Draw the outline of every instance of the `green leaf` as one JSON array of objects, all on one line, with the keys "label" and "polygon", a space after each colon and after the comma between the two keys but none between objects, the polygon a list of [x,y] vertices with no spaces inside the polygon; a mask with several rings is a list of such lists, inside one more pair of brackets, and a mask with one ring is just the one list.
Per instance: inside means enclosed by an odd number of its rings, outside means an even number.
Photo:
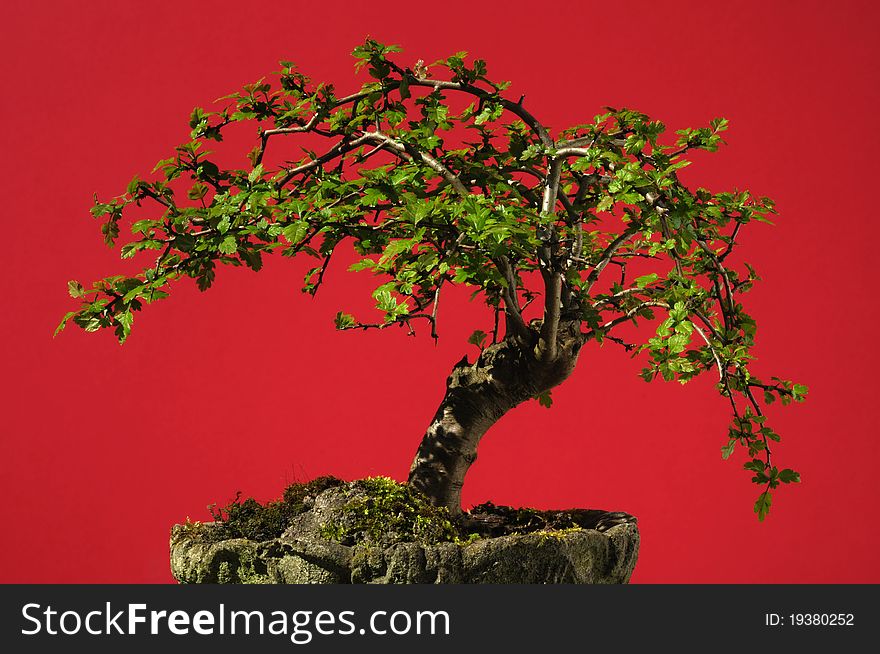
[{"label": "green leaf", "polygon": [[614,203],[614,199],[612,196],[606,195],[599,202],[596,207],[596,210],[600,212],[608,211],[612,207]]},{"label": "green leaf", "polygon": [[376,266],[376,262],[370,258],[365,258],[349,266],[348,270],[352,272],[357,272],[374,268]]},{"label": "green leaf", "polygon": [[145,219],[137,221],[131,225],[131,232],[134,234],[140,233],[145,235],[149,230],[149,229],[157,225],[157,221],[149,219]]},{"label": "green leaf", "polygon": [[196,182],[187,192],[187,197],[192,200],[200,200],[207,194],[208,190],[208,186],[200,182]]},{"label": "green leaf", "polygon": [[264,172],[263,165],[259,164],[248,174],[248,181],[253,185],[257,180],[261,178]]},{"label": "green leaf", "polygon": [[375,206],[385,199],[385,193],[379,188],[372,187],[365,189],[362,201],[363,206]]},{"label": "green leaf", "polygon": [[656,273],[651,273],[646,275],[638,277],[634,280],[638,288],[644,288],[649,285],[655,282],[660,276]]},{"label": "green leaf", "polygon": [[742,466],[746,470],[750,470],[763,473],[766,467],[765,462],[758,459],[753,459],[747,462]]},{"label": "green leaf", "polygon": [[56,328],[53,333],[53,337],[57,336],[57,335],[63,331],[70,319],[76,315],[75,310],[70,312],[66,313]]},{"label": "green leaf", "polygon": [[679,354],[685,350],[689,343],[690,337],[684,334],[676,333],[669,337],[668,342],[669,351],[673,354]]},{"label": "green leaf", "polygon": [[503,110],[503,105],[487,102],[482,110],[474,120],[475,125],[481,125],[496,120],[501,117]]},{"label": "green leaf", "polygon": [[553,402],[550,389],[540,394],[535,397],[541,406],[546,408],[550,408]]},{"label": "green leaf", "polygon": [[120,344],[124,344],[131,330],[131,326],[133,322],[134,318],[133,314],[129,309],[114,316],[116,320],[117,324],[115,329],[115,333],[118,339]]},{"label": "green leaf", "polygon": [[101,231],[105,238],[103,239],[108,246],[113,246],[117,237],[119,236],[119,230],[118,215],[111,214],[111,215],[107,222],[102,225]]},{"label": "green leaf", "polygon": [[794,384],[792,388],[792,393],[796,401],[801,401],[805,398],[809,391],[808,386],[801,384]]},{"label": "green leaf", "polygon": [[151,172],[155,173],[160,170],[173,165],[177,160],[173,157],[165,159],[159,161],[152,170]]},{"label": "green leaf", "polygon": [[729,125],[729,120],[721,117],[710,120],[710,126],[714,132],[719,132],[727,130]]},{"label": "green leaf", "polygon": [[93,217],[99,217],[105,215],[113,210],[113,205],[109,204],[99,203],[96,198],[94,206],[90,207],[90,212]]},{"label": "green leaf", "polygon": [[670,310],[669,315],[674,321],[680,321],[684,320],[687,316],[687,310],[684,303],[679,301],[674,303],[673,308]]},{"label": "green leaf", "polygon": [[[123,302],[129,303],[133,300],[144,293],[145,287],[143,284],[138,284],[131,287],[131,289],[127,291],[123,297]],[[132,280],[136,282],[139,282],[139,280]]]},{"label": "green leaf", "polygon": [[694,327],[692,322],[688,320],[684,320],[675,324],[674,329],[676,333],[684,335],[689,337],[693,332]]},{"label": "green leaf", "polygon": [[298,244],[305,236],[308,230],[309,224],[305,221],[297,221],[283,228],[282,233],[287,240],[292,244]]},{"label": "green leaf", "polygon": [[214,263],[210,260],[196,280],[197,286],[203,292],[210,288],[215,278]]},{"label": "green leaf", "polygon": [[336,314],[335,319],[335,325],[337,329],[342,330],[349,328],[354,327],[357,323],[356,319],[350,314],[345,313],[341,311]]},{"label": "green leaf", "polygon": [[738,439],[730,438],[726,446],[721,447],[722,456],[723,460],[727,460],[733,453]]},{"label": "green leaf", "polygon": [[248,267],[257,272],[261,269],[263,264],[261,252],[259,250],[255,250],[243,248],[238,252],[242,260]]},{"label": "green leaf", "polygon": [[73,298],[79,298],[83,296],[84,292],[84,288],[81,283],[75,280],[68,281],[68,289],[69,295]]},{"label": "green leaf", "polygon": [[[73,320],[87,332],[96,332],[103,326],[101,321],[98,317],[92,316],[80,316]],[[82,317],[82,320],[78,319]]]},{"label": "green leaf", "polygon": [[801,479],[799,473],[791,469],[786,468],[779,472],[778,479],[784,483],[800,483]]},{"label": "green leaf", "polygon": [[234,254],[237,250],[237,243],[235,237],[230,235],[230,236],[225,237],[218,247],[219,251],[224,254]]},{"label": "green leaf", "polygon": [[770,491],[766,490],[760,494],[754,506],[754,511],[757,515],[759,521],[763,521],[769,512],[771,507],[772,499]]},{"label": "green leaf", "polygon": [[398,305],[396,300],[390,291],[386,288],[381,287],[374,291],[373,296],[376,301],[376,307],[380,310],[390,314],[396,312]]},{"label": "green leaf", "polygon": [[141,183],[139,176],[135,175],[129,183],[127,187],[127,193],[130,195],[135,195]]},{"label": "green leaf", "polygon": [[189,125],[191,129],[194,128],[205,119],[205,114],[204,110],[200,107],[195,107],[192,112],[189,119]]},{"label": "green leaf", "polygon": [[467,340],[468,343],[476,346],[483,350],[483,344],[487,337],[487,333],[482,330],[475,330],[470,336]]},{"label": "green leaf", "polygon": [[627,153],[632,154],[640,152],[644,147],[646,143],[645,138],[634,134],[629,136],[625,139],[624,148]]},{"label": "green leaf", "polygon": [[185,233],[182,233],[175,235],[173,242],[174,247],[183,252],[189,252],[195,245],[196,241],[195,237]]}]

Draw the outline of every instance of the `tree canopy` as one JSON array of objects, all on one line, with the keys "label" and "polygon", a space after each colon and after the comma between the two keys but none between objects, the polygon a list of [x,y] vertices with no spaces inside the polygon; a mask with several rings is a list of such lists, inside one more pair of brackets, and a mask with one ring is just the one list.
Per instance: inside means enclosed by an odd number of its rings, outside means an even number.
[{"label": "tree canopy", "polygon": [[[338,330],[402,327],[413,333],[422,326],[436,339],[442,290],[464,284],[494,311],[495,323],[476,330],[469,341],[482,348],[503,338],[535,339],[538,356],[553,358],[560,326],[577,325],[584,341],[609,342],[645,359],[643,378],[687,381],[706,371],[718,376],[717,389],[728,400],[733,417],[721,455],[728,459],[739,445],[749,454],[745,466],[761,489],[754,508],[760,520],[769,512],[772,489],[801,479],[796,471],[774,465],[770,444],[780,438],[766,422],[762,403],[802,401],[807,387],[776,377],[761,380],[749,371],[757,325],[740,300],[759,278],[752,266],[731,263],[741,228],[776,214],[772,200],[739,190],[719,192],[689,188],[678,178],[692,150],[716,151],[729,122],[719,117],[704,127],[679,130],[669,139],[664,124],[635,110],[609,108],[591,121],[553,133],[528,110],[523,98],[507,97],[509,83],[489,80],[485,62],[460,53],[432,64],[400,64],[399,48],[368,40],[354,50],[357,63],[371,78],[355,92],[341,96],[333,85],[313,82],[291,62],[283,61],[275,83],[262,79],[220,100],[216,112],[196,107],[190,117],[191,139],[157,164],[148,180],[135,176],[124,194],[93,206],[107,245],[116,246],[123,231],[131,235],[120,248],[123,259],[154,250],[156,257],[137,275],[107,277],[88,287],[71,280],[69,293],[82,304],[63,318],[59,331],[70,321],[89,332],[111,328],[122,343],[129,335],[136,311],[169,295],[176,281],[192,277],[201,291],[213,286],[218,264],[259,269],[270,252],[315,259],[301,290],[315,294],[339,245],[349,244],[359,256],[351,269],[376,275],[376,317],[355,316],[342,309],[335,318]],[[256,126],[256,142],[239,169],[220,166],[207,148],[238,122]],[[153,217],[126,221],[130,205],[154,207]],[[270,149],[283,148],[278,164],[268,164]],[[549,391],[537,399],[549,407]],[[623,328],[649,322],[650,329]]]}]

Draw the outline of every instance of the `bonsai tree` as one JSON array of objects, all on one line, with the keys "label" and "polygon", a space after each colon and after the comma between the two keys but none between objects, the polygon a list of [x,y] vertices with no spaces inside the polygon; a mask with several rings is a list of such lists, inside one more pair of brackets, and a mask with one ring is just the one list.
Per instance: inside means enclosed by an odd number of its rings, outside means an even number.
[{"label": "bonsai tree", "polygon": [[[314,296],[337,250],[351,246],[359,257],[351,270],[371,272],[380,281],[373,294],[379,317],[354,316],[342,310],[334,318],[337,330],[402,328],[415,335],[417,328],[438,339],[443,291],[464,284],[494,312],[494,322],[475,329],[469,341],[481,350],[473,363],[466,356],[450,371],[444,396],[418,447],[407,482],[433,503],[459,515],[461,487],[483,436],[506,412],[533,398],[549,408],[552,390],[569,377],[588,345],[608,342],[644,359],[643,379],[687,382],[703,372],[712,372],[733,416],[721,455],[728,459],[738,446],[749,452],[745,467],[761,490],[753,509],[762,520],[770,509],[772,489],[799,480],[798,472],[774,465],[770,444],[780,438],[766,423],[762,403],[802,401],[807,388],[779,378],[759,379],[749,371],[756,326],[739,299],[759,278],[751,266],[730,263],[740,230],[775,213],[772,200],[743,191],[723,192],[689,188],[678,178],[691,150],[716,151],[729,122],[722,117],[664,140],[665,125],[634,110],[614,109],[555,134],[525,107],[524,98],[505,95],[510,83],[490,81],[484,61],[459,53],[429,66],[420,60],[408,67],[397,59],[399,48],[368,40],[354,50],[357,69],[366,69],[371,79],[353,94],[341,95],[332,84],[314,83],[290,62],[282,62],[277,86],[262,79],[227,97],[217,112],[195,108],[190,117],[191,139],[154,167],[154,179],[133,178],[124,195],[93,205],[107,245],[116,245],[124,225],[133,237],[120,248],[123,259],[153,251],[158,255],[138,275],[106,277],[87,288],[71,280],[68,291],[82,304],[63,318],[90,332],[112,328],[121,343],[129,336],[136,311],[169,295],[176,282],[191,277],[203,292],[213,285],[218,265],[245,266],[259,272],[266,254],[315,259],[301,290]],[[222,167],[205,147],[238,122],[256,126],[256,142],[239,169]],[[123,221],[130,205],[153,207],[152,218]]]}]

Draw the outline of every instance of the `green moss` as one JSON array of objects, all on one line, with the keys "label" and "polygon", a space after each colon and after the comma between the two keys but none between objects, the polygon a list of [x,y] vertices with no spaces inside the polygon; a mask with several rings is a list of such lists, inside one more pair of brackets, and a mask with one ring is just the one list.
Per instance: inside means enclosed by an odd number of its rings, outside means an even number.
[{"label": "green moss", "polygon": [[360,492],[342,508],[340,517],[321,525],[321,535],[325,538],[349,545],[363,542],[387,545],[397,542],[419,542],[429,544],[441,542],[458,542],[461,538],[461,534],[452,521],[446,508],[434,506],[407,485],[398,483],[388,477],[374,477],[354,482],[353,488]]},{"label": "green moss", "polygon": [[216,582],[222,584],[266,584],[271,582],[266,569],[266,563],[257,554],[253,547],[246,546],[231,552],[226,552],[227,557],[218,564]]},{"label": "green moss", "polygon": [[243,551],[239,558],[239,566],[237,572],[240,583],[245,584],[264,584],[269,583],[269,578],[265,569],[265,563],[261,562],[255,557],[253,552],[247,551]]},{"label": "green moss", "polygon": [[[209,543],[236,538],[264,541],[280,537],[296,517],[309,509],[313,499],[325,490],[344,485],[341,512],[320,526],[320,537],[347,545],[358,544],[383,548],[398,542],[417,542],[428,544],[447,542],[466,545],[482,538],[513,534],[538,533],[544,538],[559,538],[578,529],[593,528],[597,515],[606,515],[600,511],[541,511],[533,509],[497,506],[489,502],[478,506],[455,521],[446,508],[434,506],[423,496],[408,486],[386,477],[374,477],[347,483],[330,476],[288,486],[280,499],[261,504],[252,498],[242,499],[240,494],[223,508],[209,507],[216,522],[207,525],[189,520],[183,525],[184,535]],[[220,569],[219,574],[241,583],[263,583],[267,581],[266,571],[255,569],[253,561],[243,561],[236,569]]]},{"label": "green moss", "polygon": [[549,529],[536,532],[539,537],[539,541],[542,543],[552,540],[562,540],[567,536],[573,533],[583,531],[583,528],[575,526],[563,529]]},{"label": "green moss", "polygon": [[193,521],[187,516],[185,523],[179,526],[183,536],[190,538],[202,538],[207,535],[208,531],[209,531],[203,523],[198,521]]},{"label": "green moss", "polygon": [[219,584],[229,584],[234,583],[234,579],[231,571],[231,567],[228,561],[222,561],[219,566],[217,579]]},{"label": "green moss", "polygon": [[261,504],[253,498],[241,499],[241,493],[237,494],[234,500],[222,508],[212,505],[209,509],[215,521],[216,527],[210,534],[211,540],[216,541],[234,538],[246,538],[250,540],[263,541],[279,537],[290,524],[293,518],[307,510],[306,498],[313,497],[324,490],[344,483],[335,477],[326,476],[317,478],[309,482],[292,484],[285,489],[282,499]]}]

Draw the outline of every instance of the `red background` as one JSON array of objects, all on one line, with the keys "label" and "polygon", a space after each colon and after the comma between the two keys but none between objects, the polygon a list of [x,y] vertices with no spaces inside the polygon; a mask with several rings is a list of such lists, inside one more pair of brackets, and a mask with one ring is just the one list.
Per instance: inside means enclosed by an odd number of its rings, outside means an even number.
[{"label": "red background", "polygon": [[187,138],[188,111],[276,69],[277,59],[292,58],[316,79],[335,80],[342,92],[356,86],[349,52],[366,35],[404,45],[406,61],[432,60],[462,49],[489,61],[490,75],[515,82],[510,94],[526,93],[526,106],[554,129],[589,119],[606,104],[633,106],[676,128],[701,125],[719,114],[731,119],[728,148],[699,158],[686,179],[720,190],[743,185],[779,201],[778,228],[756,225],[743,232],[743,252],[765,279],[746,300],[759,325],[757,373],[797,379],[812,388],[807,404],[769,411],[783,440],[777,460],[802,471],[804,484],[778,491],[770,518],[760,525],[751,511],[756,492],[739,463],[719,459],[729,415],[708,378],[683,387],[638,379],[639,364],[613,345],[587,350],[573,378],[556,392],[552,411],[531,403],[508,415],[487,437],[465,488],[465,501],[548,507],[582,506],[624,510],[639,516],[644,542],[634,582],[878,582],[877,392],[875,198],[878,182],[876,2],[522,3],[286,3],[71,2],[7,3],[2,12],[4,184],[2,428],[4,563],[0,576],[4,582],[168,582],[168,528],[186,517],[207,519],[206,504],[243,492],[264,499],[279,494],[286,482],[331,473],[347,478],[384,473],[403,480],[419,438],[442,394],[442,382],[476,324],[476,307],[462,300],[445,305],[440,346],[399,333],[335,333],[332,314],[365,296],[371,280],[334,270],[315,302],[298,293],[303,265],[271,259],[264,271],[222,270],[215,288],[202,296],[187,282],[169,299],[138,315],[132,339],[121,349],[108,332],[90,336],[72,328],[52,341],[53,325],[71,305],[64,283],[70,278],[86,281],[122,270],[117,251],[106,250],[89,212],[92,191],[109,198]]}]

